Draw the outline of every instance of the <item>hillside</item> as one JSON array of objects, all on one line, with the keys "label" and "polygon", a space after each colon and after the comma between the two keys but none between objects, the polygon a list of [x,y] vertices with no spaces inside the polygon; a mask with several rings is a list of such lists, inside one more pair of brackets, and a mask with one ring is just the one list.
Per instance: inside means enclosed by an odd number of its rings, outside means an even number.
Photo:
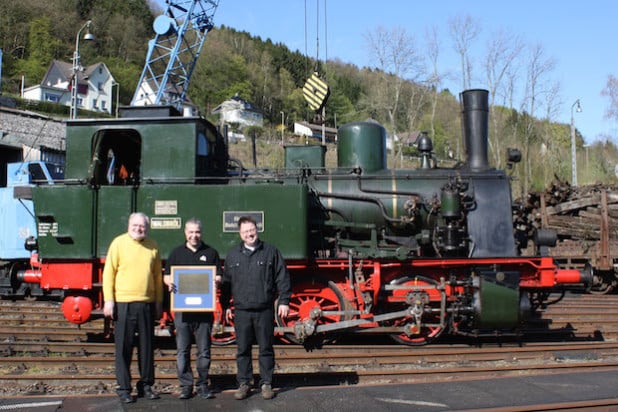
[{"label": "hillside", "polygon": [[[191,81],[189,96],[206,117],[217,104],[236,94],[258,106],[263,111],[266,122],[257,139],[264,142],[276,141],[283,111],[286,133],[290,137],[294,122],[317,120],[301,94],[303,84],[316,66],[332,91],[326,105],[326,125],[334,127],[349,122],[371,118],[383,124],[391,135],[404,137],[414,131],[426,131],[433,140],[436,156],[444,159],[449,151],[458,159],[463,158],[458,97],[459,91],[442,90],[438,82],[423,72],[414,73],[415,82],[400,78],[387,68],[359,68],[336,59],[319,62],[267,39],[263,40],[258,33],[247,33],[219,25],[210,32]],[[83,46],[80,50],[82,62],[104,61],[120,86],[120,105],[130,102],[144,62],[148,40],[152,37],[151,24],[155,15],[148,0],[123,1],[119,0],[69,2],[62,0],[25,0],[18,2],[0,0],[0,47],[4,50],[1,92],[6,95],[18,95],[21,87],[37,84],[43,76],[52,59],[71,61],[74,46],[76,22],[92,19],[92,30],[98,40],[96,44]],[[514,171],[516,193],[527,193],[529,189],[546,187],[556,177],[567,181],[571,176],[569,126],[541,119],[517,108],[492,105],[490,115],[490,165],[504,169],[506,148],[515,147],[522,149],[523,159]],[[618,162],[618,150],[611,141],[599,142],[584,149],[582,136],[576,134],[580,184],[616,181],[614,167]],[[397,140],[394,151],[389,154],[389,167],[402,167],[415,163],[406,157],[415,151],[405,140]],[[271,157],[274,167],[284,161],[272,151],[264,159]],[[239,125],[231,124],[232,130],[241,129]]]}]

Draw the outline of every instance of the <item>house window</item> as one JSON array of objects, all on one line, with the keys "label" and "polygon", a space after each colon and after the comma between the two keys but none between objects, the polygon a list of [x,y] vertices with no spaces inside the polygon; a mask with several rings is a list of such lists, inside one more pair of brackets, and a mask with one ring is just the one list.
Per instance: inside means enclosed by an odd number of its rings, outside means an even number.
[{"label": "house window", "polygon": [[44,101],[47,101],[56,103],[60,101],[60,96],[52,93],[45,93],[44,96]]},{"label": "house window", "polygon": [[97,108],[97,99],[93,99],[92,102],[92,108],[96,110]]},{"label": "house window", "polygon": [[102,82],[98,82],[98,91],[102,91],[103,89],[103,84]]},{"label": "house window", "polygon": [[103,100],[101,102],[101,109],[105,111],[106,109],[106,102],[107,101]]},{"label": "house window", "polygon": [[100,65],[98,70],[99,72],[99,74],[101,74],[103,73],[102,67]]}]

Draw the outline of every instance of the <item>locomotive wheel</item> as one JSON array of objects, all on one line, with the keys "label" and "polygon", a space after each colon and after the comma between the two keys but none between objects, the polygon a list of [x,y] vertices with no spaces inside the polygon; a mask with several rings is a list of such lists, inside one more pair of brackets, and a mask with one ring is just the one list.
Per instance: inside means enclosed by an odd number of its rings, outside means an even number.
[{"label": "locomotive wheel", "polygon": [[[433,326],[423,326],[420,331],[412,336],[405,333],[397,333],[389,335],[393,340],[399,343],[411,346],[420,346],[428,344],[437,339],[444,331],[447,327]],[[390,284],[395,285],[415,284],[413,285],[437,285],[437,282],[430,278],[420,277],[405,277],[393,280]],[[440,323],[440,315],[437,313],[427,313],[423,315],[423,323]],[[409,317],[392,321],[388,323],[389,326],[402,327],[413,323]],[[434,290],[428,290],[431,302],[440,301],[440,293]],[[392,292],[394,297],[400,296],[405,302],[405,296],[408,292],[404,290],[396,290]],[[402,302],[402,308],[409,306]],[[389,306],[389,311],[393,309],[392,306]],[[448,326],[448,320],[444,323]]]},{"label": "locomotive wheel", "polygon": [[[292,295],[289,303],[290,311],[288,317],[282,319],[276,312],[276,318],[277,326],[284,327],[294,326],[296,323],[305,321],[311,319],[310,315],[313,309],[319,309],[322,311],[343,311],[346,307],[344,298],[338,287],[332,282],[328,282],[318,279],[314,279],[292,285]],[[309,340],[314,344],[322,344],[332,342],[336,338],[331,335],[312,335]],[[343,320],[347,317],[343,315],[331,315],[320,317],[316,324],[326,324]],[[300,344],[308,343],[298,338],[292,333],[284,333],[284,339],[293,343]],[[314,338],[318,339],[317,343]]]}]

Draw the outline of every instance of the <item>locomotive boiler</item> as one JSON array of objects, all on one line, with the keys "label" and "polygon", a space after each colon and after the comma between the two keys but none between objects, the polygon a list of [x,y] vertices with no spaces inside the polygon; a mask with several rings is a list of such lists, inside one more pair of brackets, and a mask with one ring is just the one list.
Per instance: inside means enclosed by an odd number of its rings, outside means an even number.
[{"label": "locomotive boiler", "polygon": [[[238,240],[236,224],[240,216],[249,215],[257,220],[260,237],[277,245],[284,255],[293,283],[290,317],[277,320],[277,333],[286,341],[300,343],[329,341],[339,333],[384,333],[405,344],[414,345],[429,343],[444,333],[481,336],[515,332],[535,308],[546,302],[550,292],[573,286],[586,286],[593,278],[589,270],[559,269],[549,256],[521,257],[518,253],[513,232],[510,180],[505,172],[487,165],[488,102],[486,90],[466,90],[460,95],[466,161],[451,168],[436,167],[430,138],[419,138],[420,165],[414,170],[390,170],[386,164],[386,129],[374,122],[349,123],[338,129],[337,168],[326,168],[324,146],[287,146],[283,170],[248,170],[228,154],[226,140],[211,123],[199,117],[180,117],[169,107],[125,107],[121,119],[83,119],[67,121],[65,180],[60,184],[32,188],[38,235],[30,267],[20,277],[47,290],[63,289],[65,297],[62,307],[66,319],[79,325],[101,309],[101,276],[107,248],[114,236],[125,231],[130,212],[141,211],[152,217],[150,235],[158,242],[163,258],[183,239],[182,226],[193,215],[203,220],[206,241],[224,255]],[[233,342],[233,330],[217,311],[213,335],[216,343]]]}]

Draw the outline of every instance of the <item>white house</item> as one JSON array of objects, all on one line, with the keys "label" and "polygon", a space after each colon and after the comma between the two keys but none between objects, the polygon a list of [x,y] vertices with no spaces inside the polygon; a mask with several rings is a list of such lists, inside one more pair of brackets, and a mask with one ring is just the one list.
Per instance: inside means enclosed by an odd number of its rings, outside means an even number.
[{"label": "white house", "polygon": [[305,121],[301,122],[294,122],[294,135],[300,136],[311,137],[317,139],[322,139],[323,132],[326,141],[333,142],[337,140],[337,129],[333,127],[322,127],[322,125],[316,124],[312,124]]},{"label": "white house", "polygon": [[255,106],[251,103],[236,95],[225,101],[212,110],[212,114],[219,114],[221,123],[236,123],[245,126],[263,126],[263,114],[260,109]]},{"label": "white house", "polygon": [[[131,104],[133,106],[147,106],[155,104],[155,102],[157,95],[158,89],[152,81],[144,80],[135,95]],[[185,95],[183,104],[182,105],[182,115],[187,117],[192,116],[199,116],[199,109],[193,103],[188,95]],[[172,84],[169,88],[163,95],[161,100],[163,100],[157,104],[168,104],[167,102],[178,101],[181,91],[177,86]]]},{"label": "white house", "polygon": [[[111,114],[113,98],[112,93],[113,87],[116,83],[105,63],[97,63],[87,67],[77,73],[78,79],[78,87],[77,102],[78,108],[93,111],[105,112]],[[24,89],[22,98],[40,101],[48,101],[71,106],[71,92],[73,72],[73,64],[54,60],[51,64],[41,84]]]}]

